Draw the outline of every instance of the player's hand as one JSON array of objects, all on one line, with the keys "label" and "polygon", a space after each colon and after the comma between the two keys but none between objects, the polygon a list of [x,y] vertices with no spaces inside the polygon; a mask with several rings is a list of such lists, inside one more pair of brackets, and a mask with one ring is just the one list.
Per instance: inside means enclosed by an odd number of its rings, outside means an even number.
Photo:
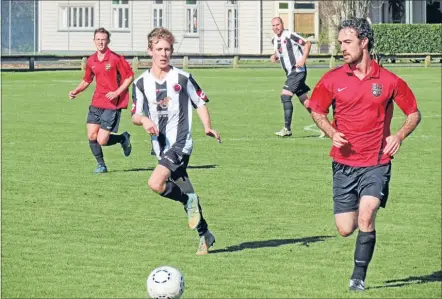
[{"label": "player's hand", "polygon": [[333,133],[332,138],[333,146],[338,147],[336,148],[340,148],[349,142],[346,140],[345,135],[343,133],[336,131],[337,132]]},{"label": "player's hand", "polygon": [[111,92],[109,92],[105,95],[107,96],[105,97],[111,101],[118,97],[119,95],[119,93],[115,91]]},{"label": "player's hand", "polygon": [[275,63],[277,59],[275,54],[274,54],[270,56],[270,61],[273,63]]},{"label": "player's hand", "polygon": [[152,136],[157,136],[159,135],[159,131],[157,127],[151,120],[147,118],[143,118],[142,123],[143,127],[147,133],[151,135]]},{"label": "player's hand", "polygon": [[207,136],[214,137],[220,144],[221,142],[221,137],[219,133],[213,129],[209,128],[207,128],[205,129],[205,133]]},{"label": "player's hand", "polygon": [[71,100],[75,99],[77,95],[75,91],[70,91],[69,94],[69,99]]},{"label": "player's hand", "polygon": [[391,135],[386,138],[386,141],[387,143],[383,151],[383,153],[390,156],[394,156],[399,150],[402,142],[399,136],[395,135]]},{"label": "player's hand", "polygon": [[304,67],[305,63],[305,61],[303,60],[299,60],[301,61],[297,61],[295,66],[297,67],[295,68],[300,68]]}]

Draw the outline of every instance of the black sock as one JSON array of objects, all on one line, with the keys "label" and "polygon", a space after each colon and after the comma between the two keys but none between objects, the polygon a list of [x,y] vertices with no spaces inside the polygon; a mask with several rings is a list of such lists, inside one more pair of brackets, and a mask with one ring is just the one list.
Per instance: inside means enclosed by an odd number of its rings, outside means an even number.
[{"label": "black sock", "polygon": [[181,189],[178,186],[178,185],[171,181],[167,181],[166,183],[166,187],[164,192],[160,194],[162,196],[182,203],[186,205],[188,198],[187,194],[183,193]]},{"label": "black sock", "polygon": [[124,139],[123,135],[110,134],[108,141],[105,145],[106,146],[110,146],[118,143],[122,143],[124,140]]},{"label": "black sock", "polygon": [[199,210],[200,210],[201,218],[200,222],[197,227],[196,229],[199,236],[200,237],[204,235],[208,230],[208,225],[206,221],[203,216],[202,209],[200,204],[198,204]]},{"label": "black sock", "polygon": [[89,140],[89,144],[92,152],[97,161],[97,163],[101,165],[105,165],[103,155],[102,149],[101,145],[96,141],[98,140]]},{"label": "black sock", "polygon": [[359,231],[356,242],[356,246],[354,256],[354,269],[351,279],[358,279],[365,280],[367,269],[370,262],[372,258],[375,246],[376,240],[376,231],[370,232],[363,232]]},{"label": "black sock", "polygon": [[285,123],[285,128],[287,128],[287,130],[291,130],[292,117],[293,113],[293,105],[291,101],[285,102],[283,102],[284,115]]}]

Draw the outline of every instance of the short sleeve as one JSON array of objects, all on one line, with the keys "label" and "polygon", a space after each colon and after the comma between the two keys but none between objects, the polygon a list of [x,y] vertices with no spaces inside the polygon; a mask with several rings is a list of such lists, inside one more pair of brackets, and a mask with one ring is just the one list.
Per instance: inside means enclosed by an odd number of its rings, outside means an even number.
[{"label": "short sleeve", "polygon": [[123,79],[126,79],[134,75],[134,74],[130,66],[126,60],[123,56],[120,56],[117,61],[117,69],[120,73]]},{"label": "short sleeve", "polygon": [[143,80],[141,77],[140,79],[136,81],[133,85],[132,92],[132,104],[131,115],[135,114],[143,116],[149,116],[149,110],[146,98],[144,92]]},{"label": "short sleeve", "polygon": [[188,79],[187,86],[187,91],[188,95],[191,100],[192,104],[195,108],[202,107],[200,106],[205,105],[206,102],[210,102],[207,96],[203,90],[200,87],[191,74]]},{"label": "short sleeve", "polygon": [[333,99],[333,94],[329,89],[325,83],[323,78],[317,84],[314,89],[309,100],[309,108],[314,112],[322,114],[328,114],[329,110],[330,105],[331,106]]},{"label": "short sleeve", "polygon": [[93,74],[92,67],[90,65],[89,61],[87,61],[84,75],[82,80],[88,83],[92,83],[94,76],[94,72]]},{"label": "short sleeve", "polygon": [[412,91],[404,80],[400,78],[398,78],[397,84],[394,93],[394,100],[397,105],[398,105],[405,115],[408,115],[417,111],[417,103],[414,95]]},{"label": "short sleeve", "polygon": [[304,46],[306,44],[307,40],[298,34],[293,32],[293,33],[290,34],[290,39],[295,42],[302,46]]}]

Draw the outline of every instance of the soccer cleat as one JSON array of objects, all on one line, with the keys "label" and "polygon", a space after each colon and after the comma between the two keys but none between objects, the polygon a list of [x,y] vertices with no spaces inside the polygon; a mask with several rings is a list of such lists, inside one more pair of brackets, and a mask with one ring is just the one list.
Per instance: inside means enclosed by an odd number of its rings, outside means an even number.
[{"label": "soccer cleat", "polygon": [[287,137],[292,135],[292,132],[286,128],[285,127],[280,130],[280,131],[275,133],[275,135],[282,137]]},{"label": "soccer cleat", "polygon": [[99,164],[94,172],[95,174],[102,173],[107,173],[108,171],[106,166],[104,165]]},{"label": "soccer cleat", "polygon": [[204,235],[200,237],[200,241],[199,246],[196,253],[198,255],[205,255],[209,253],[209,248],[212,247],[215,242],[215,236],[208,230]]},{"label": "soccer cleat", "polygon": [[188,225],[190,229],[195,229],[198,225],[200,222],[201,218],[201,214],[199,208],[199,201],[197,195],[194,193],[189,193],[188,196],[188,200],[185,206],[188,218]]},{"label": "soccer cleat", "polygon": [[349,290],[352,291],[364,291],[365,289],[365,285],[363,280],[359,279],[351,279],[349,283]]},{"label": "soccer cleat", "polygon": [[130,134],[127,132],[122,133],[123,137],[124,135],[124,140],[122,144],[123,151],[125,156],[128,157],[131,153],[132,148],[130,140]]}]

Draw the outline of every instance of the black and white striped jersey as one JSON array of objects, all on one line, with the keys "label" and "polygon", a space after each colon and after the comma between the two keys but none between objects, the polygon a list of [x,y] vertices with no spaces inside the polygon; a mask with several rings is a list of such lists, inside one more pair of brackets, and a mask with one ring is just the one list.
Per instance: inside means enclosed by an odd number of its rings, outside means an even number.
[{"label": "black and white striped jersey", "polygon": [[191,155],[193,144],[191,131],[192,125],[192,108],[198,108],[208,102],[208,98],[190,74],[180,69],[172,67],[163,80],[158,80],[151,74],[150,69],[146,71],[134,81],[132,94],[133,100],[132,112],[140,115],[144,115],[150,118],[157,126],[159,130],[159,136],[153,136],[152,139],[153,148],[158,159],[161,159],[162,154],[172,148],[179,153]]},{"label": "black and white striped jersey", "polygon": [[307,67],[297,68],[295,66],[297,61],[301,59],[303,55],[303,50],[305,43],[306,45],[307,40],[302,37],[295,32],[283,31],[280,37],[276,35],[273,37],[272,42],[275,53],[278,57],[280,61],[281,65],[285,72],[287,76],[293,71],[300,72],[305,72]]}]

